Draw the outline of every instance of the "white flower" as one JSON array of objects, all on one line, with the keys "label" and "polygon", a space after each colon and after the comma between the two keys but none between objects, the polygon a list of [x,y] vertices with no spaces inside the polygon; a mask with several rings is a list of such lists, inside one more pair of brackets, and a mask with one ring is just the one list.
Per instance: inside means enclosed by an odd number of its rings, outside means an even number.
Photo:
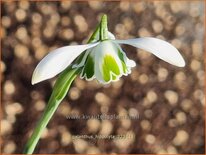
[{"label": "white flower", "polygon": [[[133,46],[144,50],[149,52],[153,54],[159,58],[171,64],[180,67],[184,67],[186,63],[176,48],[167,42],[156,38],[148,37],[124,40],[115,40],[114,36],[111,32],[107,31],[108,36],[106,40],[100,40],[99,35],[94,39],[92,43],[84,45],[66,46],[55,50],[51,52],[46,56],[42,59],[35,69],[32,78],[32,84],[35,84],[44,80],[54,77],[65,69],[70,65],[74,68],[80,68],[80,77],[88,80],[92,80],[96,78],[99,82],[104,84],[112,81],[116,81],[123,75],[127,75],[131,73],[131,68],[136,65],[134,61],[129,59],[121,48],[119,44],[125,44]],[[75,58],[78,60],[74,62]]]}]

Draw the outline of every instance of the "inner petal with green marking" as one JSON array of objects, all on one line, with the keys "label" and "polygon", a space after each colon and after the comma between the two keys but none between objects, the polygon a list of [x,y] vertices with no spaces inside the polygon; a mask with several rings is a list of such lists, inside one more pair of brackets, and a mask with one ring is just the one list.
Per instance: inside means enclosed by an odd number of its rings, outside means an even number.
[{"label": "inner petal with green marking", "polygon": [[122,66],[118,66],[116,61],[114,57],[108,54],[109,55],[105,55],[102,66],[103,72],[103,79],[107,82],[111,80],[112,77],[112,80],[115,79],[117,78],[115,77],[120,75],[120,68],[118,68]]},{"label": "inner petal with green marking", "polygon": [[86,79],[89,79],[93,77],[94,75],[94,61],[92,57],[90,56],[88,56],[84,67],[82,73],[82,77],[86,77]]},{"label": "inner petal with green marking", "polygon": [[129,66],[127,62],[128,61],[132,61],[128,59],[123,51],[120,46],[110,40],[107,40],[102,42],[95,47],[88,50],[87,51],[88,54],[85,54],[84,58],[82,58],[81,65],[76,64],[76,67],[82,68],[81,75],[80,77],[90,81],[91,80],[95,78],[101,83],[108,83],[112,81],[117,81],[123,75],[127,76],[126,75],[130,74],[131,68],[135,66]]}]

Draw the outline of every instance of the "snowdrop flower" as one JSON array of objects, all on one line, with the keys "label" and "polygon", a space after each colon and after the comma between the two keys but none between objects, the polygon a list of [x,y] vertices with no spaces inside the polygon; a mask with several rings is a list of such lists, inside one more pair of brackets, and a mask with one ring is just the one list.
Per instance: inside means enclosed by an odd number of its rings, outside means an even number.
[{"label": "snowdrop flower", "polygon": [[51,52],[46,56],[42,59],[35,69],[33,75],[32,80],[32,84],[35,84],[44,80],[50,79],[58,74],[64,70],[69,66],[72,65],[72,68],[80,68],[80,77],[90,81],[96,78],[100,83],[106,84],[112,81],[116,81],[123,75],[127,75],[131,73],[131,68],[136,65],[134,61],[129,59],[124,52],[120,46],[121,44],[125,44],[133,46],[144,50],[153,54],[159,58],[171,64],[180,67],[185,67],[185,62],[183,58],[176,48],[169,43],[165,41],[156,38],[148,37],[139,38],[123,40],[116,40],[113,34],[107,30],[107,17],[105,14],[102,18],[99,28],[96,33],[96,35],[93,39],[89,44],[81,45],[65,46],[57,49]]}]

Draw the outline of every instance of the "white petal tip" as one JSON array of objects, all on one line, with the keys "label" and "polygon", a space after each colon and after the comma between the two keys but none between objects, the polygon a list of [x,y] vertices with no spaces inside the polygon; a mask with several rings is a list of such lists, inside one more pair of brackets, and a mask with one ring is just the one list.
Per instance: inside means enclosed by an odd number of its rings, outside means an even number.
[{"label": "white petal tip", "polygon": [[175,66],[181,67],[185,67],[186,64],[184,60],[183,60],[178,64]]},{"label": "white petal tip", "polygon": [[127,62],[127,66],[130,67],[135,67],[136,65],[135,61],[131,60],[128,60]]},{"label": "white petal tip", "polygon": [[169,61],[166,62],[169,62],[171,64],[172,64],[178,67],[185,67],[186,64],[185,61],[179,52],[176,50],[176,55],[177,56],[173,57],[174,58]]},{"label": "white petal tip", "polygon": [[31,83],[32,85],[36,84],[36,83],[32,81]]},{"label": "white petal tip", "polygon": [[32,77],[31,84],[33,85],[38,83],[42,81],[34,77]]},{"label": "white petal tip", "polygon": [[32,80],[31,83],[33,85],[37,84],[38,83],[42,81]]},{"label": "white petal tip", "polygon": [[38,76],[40,75],[36,73],[36,72],[35,70],[32,76],[31,84],[33,85],[45,80],[45,78],[43,78],[40,76]]}]

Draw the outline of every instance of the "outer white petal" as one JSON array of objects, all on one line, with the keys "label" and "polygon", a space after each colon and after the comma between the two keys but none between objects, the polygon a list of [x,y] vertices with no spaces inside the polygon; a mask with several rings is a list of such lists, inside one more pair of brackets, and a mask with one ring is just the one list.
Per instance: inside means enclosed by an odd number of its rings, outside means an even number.
[{"label": "outer white petal", "polygon": [[148,37],[145,37],[141,38],[124,40],[115,40],[115,42],[122,44],[126,44],[134,46],[147,51],[155,55],[161,59],[171,64],[179,67],[183,67],[185,66],[185,62],[183,58],[176,48],[169,43],[165,41],[156,38]]},{"label": "outer white petal", "polygon": [[67,46],[59,48],[51,52],[42,59],[35,69],[33,73],[32,80],[32,84],[35,84],[42,81],[53,77],[62,71],[72,63],[74,59],[78,57],[81,53],[87,49],[88,49],[97,45],[99,43],[90,43],[92,44],[81,45]]}]

